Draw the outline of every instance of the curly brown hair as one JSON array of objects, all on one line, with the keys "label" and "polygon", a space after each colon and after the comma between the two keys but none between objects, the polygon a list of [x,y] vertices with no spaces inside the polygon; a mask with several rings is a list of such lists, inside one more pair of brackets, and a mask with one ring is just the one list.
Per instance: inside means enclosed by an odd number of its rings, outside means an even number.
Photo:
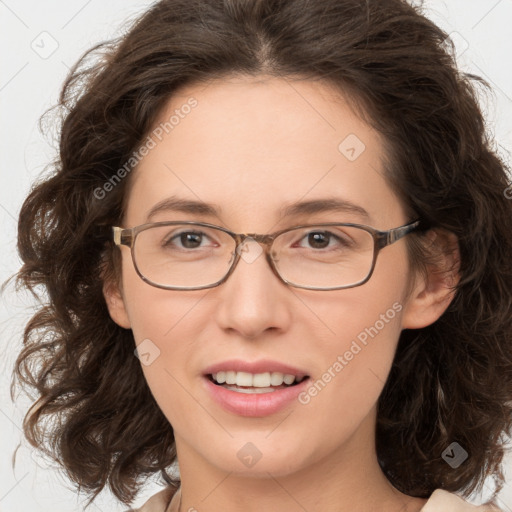
[{"label": "curly brown hair", "polygon": [[[487,135],[474,84],[488,85],[480,78],[458,71],[447,34],[403,0],[162,0],[146,12],[120,40],[104,42],[88,51],[72,69],[64,85],[58,107],[61,117],[60,153],[52,174],[36,184],[20,210],[18,250],[24,263],[17,277],[19,284],[41,294],[45,301],[26,326],[23,349],[17,360],[13,383],[37,392],[38,398],[25,417],[24,430],[29,441],[59,462],[80,489],[95,497],[107,485],[124,504],[134,500],[143,479],[158,471],[170,485],[180,483],[167,472],[176,457],[173,429],[153,398],[137,360],[131,331],[118,326],[109,316],[102,291],[104,280],[117,279],[118,254],[108,238],[108,228],[121,222],[129,177],[114,183],[105,198],[98,192],[130,158],[150,131],[161,109],[180,86],[236,74],[255,76],[267,75],[325,80],[351,96],[362,117],[382,134],[387,146],[387,177],[408,210],[433,228],[456,234],[460,249],[460,279],[453,302],[439,320],[424,329],[402,331],[391,372],[379,400],[376,438],[379,463],[392,484],[406,494],[426,498],[437,488],[468,494],[481,488],[486,477],[494,474],[498,491],[504,482],[501,468],[505,439],[511,430],[512,379],[512,202],[506,198],[508,166],[500,159]],[[421,232],[406,240],[412,264],[421,266],[429,263]],[[452,442],[458,442],[470,455],[458,469],[451,469],[441,455]]]}]

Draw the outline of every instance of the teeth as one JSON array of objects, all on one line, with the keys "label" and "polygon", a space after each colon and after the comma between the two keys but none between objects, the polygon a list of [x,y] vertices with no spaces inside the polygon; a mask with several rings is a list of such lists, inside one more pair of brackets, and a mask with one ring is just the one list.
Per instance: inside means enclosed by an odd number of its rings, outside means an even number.
[{"label": "teeth", "polygon": [[270,384],[274,386],[278,386],[281,385],[284,381],[284,374],[275,372],[271,374],[270,380]]},{"label": "teeth", "polygon": [[249,387],[253,387],[253,375],[249,373],[245,372],[237,372],[236,375],[236,385],[239,386]]},{"label": "teeth", "polygon": [[293,384],[295,381],[299,382],[303,379],[298,379],[295,375],[289,374],[285,374],[278,372],[268,372],[256,374],[252,374],[247,372],[223,371],[220,371],[217,373],[212,374],[213,380],[219,384],[235,385],[245,387],[268,388],[272,386],[280,386],[284,384],[289,385]]},{"label": "teeth", "polygon": [[285,384],[290,385],[295,381],[295,375],[285,374],[283,378]]}]

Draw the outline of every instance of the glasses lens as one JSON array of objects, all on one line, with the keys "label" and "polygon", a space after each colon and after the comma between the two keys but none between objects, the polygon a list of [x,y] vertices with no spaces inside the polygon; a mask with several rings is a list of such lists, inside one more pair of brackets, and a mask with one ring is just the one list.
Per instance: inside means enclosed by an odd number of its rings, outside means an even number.
[{"label": "glasses lens", "polygon": [[[325,289],[356,285],[364,281],[371,271],[374,254],[374,240],[369,232],[360,228],[339,225],[333,226],[315,225],[290,230],[277,237],[272,247],[272,258],[281,277],[290,284],[315,289]],[[187,289],[212,285],[223,279],[228,272],[234,259],[236,244],[234,239],[222,230],[194,224],[152,226],[137,234],[134,247],[134,259],[138,270],[147,281],[160,286]]]},{"label": "glasses lens", "polygon": [[320,225],[294,229],[282,234],[274,241],[273,252],[274,261],[280,275],[291,284],[301,286],[321,289],[355,285],[365,280],[371,271],[374,252],[374,240],[371,234],[364,229],[347,226],[327,226]]},{"label": "glasses lens", "polygon": [[134,244],[134,255],[135,263],[140,273],[150,282],[162,286],[190,288],[211,285],[222,279],[227,273],[232,262],[236,244],[231,236],[220,230],[199,225],[185,224],[175,225],[153,226],[138,233]]}]

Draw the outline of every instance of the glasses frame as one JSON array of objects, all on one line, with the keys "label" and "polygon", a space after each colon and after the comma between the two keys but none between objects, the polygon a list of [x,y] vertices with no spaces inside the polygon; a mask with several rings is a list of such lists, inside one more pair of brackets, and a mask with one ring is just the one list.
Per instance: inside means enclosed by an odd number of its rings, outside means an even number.
[{"label": "glasses frame", "polygon": [[[384,248],[396,242],[408,234],[421,228],[421,220],[416,220],[407,224],[384,231],[379,230],[369,226],[352,223],[341,223],[335,222],[306,224],[284,229],[268,234],[244,233],[240,234],[210,223],[191,221],[169,221],[143,224],[132,228],[112,227],[113,242],[117,246],[126,246],[130,248],[132,260],[136,272],[143,281],[155,287],[170,290],[196,290],[214,288],[225,282],[234,271],[241,257],[240,246],[249,238],[254,240],[264,247],[266,259],[273,272],[283,284],[297,288],[320,291],[327,291],[345,289],[361,286],[369,280],[373,274],[378,254]],[[281,234],[298,229],[318,226],[342,226],[359,228],[369,233],[374,241],[373,255],[371,268],[366,278],[354,284],[326,288],[322,287],[311,287],[292,283],[281,276],[270,253],[273,242]],[[136,239],[139,233],[157,226],[165,226],[169,225],[193,225],[217,229],[227,234],[233,238],[236,244],[233,261],[224,277],[213,284],[190,287],[179,287],[159,284],[150,280],[141,273],[137,264],[134,251]]]}]

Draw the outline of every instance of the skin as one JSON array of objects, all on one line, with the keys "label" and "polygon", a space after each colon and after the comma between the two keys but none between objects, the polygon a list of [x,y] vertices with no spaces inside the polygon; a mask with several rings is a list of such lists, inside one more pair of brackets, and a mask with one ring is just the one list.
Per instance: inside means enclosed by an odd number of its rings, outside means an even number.
[{"label": "skin", "polygon": [[[148,285],[136,275],[128,247],[122,247],[122,281],[119,287],[112,283],[105,284],[105,295],[112,318],[120,325],[132,329],[136,345],[149,338],[160,350],[160,357],[143,369],[151,391],[174,430],[182,480],[182,512],[193,508],[201,512],[230,511],[418,511],[426,501],[406,496],[391,486],[377,463],[375,444],[376,404],[390,369],[401,329],[429,326],[444,312],[452,297],[449,279],[433,273],[425,277],[410,272],[404,238],[380,252],[371,281],[356,288],[322,292],[292,288],[279,281],[262,256],[247,264],[243,259],[227,281],[214,289],[191,291],[168,291]],[[123,228],[145,223],[148,211],[159,202],[173,195],[218,205],[218,217],[160,211],[151,221],[192,220],[211,222],[239,233],[266,233],[305,222],[357,222],[385,230],[411,222],[383,175],[384,144],[378,133],[358,118],[343,95],[323,83],[270,77],[237,77],[188,86],[172,97],[158,120],[163,122],[192,95],[199,105],[153,148],[132,174]],[[269,358],[307,369],[313,380],[319,379],[362,331],[376,322],[396,302],[403,307],[307,406],[295,401],[283,411],[266,417],[248,418],[227,412],[211,400],[203,387],[202,372],[210,364],[232,358],[254,360]],[[330,212],[284,219],[279,216],[279,209],[289,202],[330,197],[345,198],[367,210],[369,220],[350,212]],[[349,161],[337,148],[348,134],[355,134],[367,147],[355,161]],[[243,466],[236,454],[247,442],[253,443],[263,456],[251,469]]]}]

